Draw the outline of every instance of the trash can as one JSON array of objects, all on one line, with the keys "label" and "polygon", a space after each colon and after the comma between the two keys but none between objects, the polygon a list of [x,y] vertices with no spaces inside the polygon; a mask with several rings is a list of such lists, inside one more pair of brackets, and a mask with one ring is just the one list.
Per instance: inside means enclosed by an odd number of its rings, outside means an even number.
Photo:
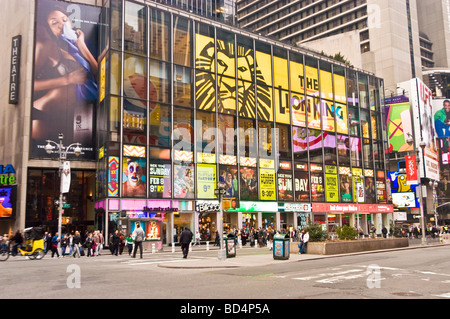
[{"label": "trash can", "polygon": [[226,251],[226,256],[227,258],[231,258],[236,257],[236,249],[235,236],[231,234],[224,236],[225,249]]},{"label": "trash can", "polygon": [[275,234],[273,240],[273,258],[276,259],[285,260],[289,259],[290,255],[290,240],[289,235],[285,234]]}]

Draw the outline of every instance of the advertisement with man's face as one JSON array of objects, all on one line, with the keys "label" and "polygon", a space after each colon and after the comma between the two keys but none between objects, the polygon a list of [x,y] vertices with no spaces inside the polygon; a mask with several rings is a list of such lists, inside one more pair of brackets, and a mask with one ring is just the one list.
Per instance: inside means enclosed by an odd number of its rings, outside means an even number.
[{"label": "advertisement with man's face", "polygon": [[[94,111],[98,96],[97,73],[98,69],[97,56],[97,33],[100,8],[59,1],[39,0],[36,7],[35,45],[33,91],[33,105],[31,113],[32,126],[31,133],[30,156],[34,158],[39,157],[49,157],[44,148],[48,140],[57,140],[60,133],[64,134],[64,144],[81,143],[83,150],[82,158],[91,160],[95,157],[93,146],[93,131]],[[53,153],[52,157],[58,156]]]}]

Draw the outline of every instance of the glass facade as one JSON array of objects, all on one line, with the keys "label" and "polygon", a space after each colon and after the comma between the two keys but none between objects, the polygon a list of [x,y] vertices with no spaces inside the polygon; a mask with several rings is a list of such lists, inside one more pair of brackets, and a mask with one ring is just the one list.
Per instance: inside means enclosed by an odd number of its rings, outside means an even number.
[{"label": "glass facade", "polygon": [[[103,13],[103,20],[110,20],[112,28],[104,30],[105,43],[111,43],[105,62],[105,96],[100,102],[101,114],[97,127],[105,129],[104,134],[99,134],[99,146],[105,150],[99,161],[99,169],[106,178],[98,181],[97,198],[119,197],[136,198],[205,199],[214,197],[214,185],[206,185],[207,181],[218,180],[221,170],[229,172],[238,182],[234,196],[241,200],[292,200],[304,202],[335,202],[337,198],[327,192],[335,192],[334,182],[340,190],[339,203],[355,202],[354,192],[358,183],[352,182],[352,171],[360,172],[362,184],[374,185],[372,179],[385,171],[381,127],[380,88],[382,80],[371,75],[318,59],[294,50],[289,50],[233,33],[212,25],[202,23],[132,2],[115,0],[109,2]],[[155,192],[154,171],[164,170],[163,190]],[[386,198],[366,193],[363,202],[386,203]],[[111,160],[118,161],[119,174],[114,172],[115,180],[111,179]],[[295,186],[286,194],[279,190],[288,182]],[[141,188],[135,192],[128,191],[130,185]],[[284,182],[275,184],[276,176]],[[281,166],[289,164],[289,171]]]}]

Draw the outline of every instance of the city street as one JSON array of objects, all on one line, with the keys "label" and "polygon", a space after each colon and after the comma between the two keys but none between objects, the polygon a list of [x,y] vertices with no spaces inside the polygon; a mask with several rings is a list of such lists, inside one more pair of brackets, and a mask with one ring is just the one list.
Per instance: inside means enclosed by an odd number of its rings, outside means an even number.
[{"label": "city street", "polygon": [[194,249],[187,259],[183,259],[178,246],[176,252],[145,253],[143,258],[130,258],[127,254],[118,257],[107,254],[92,258],[83,257],[76,259],[68,257],[53,260],[49,255],[38,261],[27,260],[23,257],[13,257],[0,264],[1,299],[71,299],[76,298],[99,299],[244,299],[248,301],[266,299],[450,299],[450,245],[437,245],[388,251],[336,256],[292,255],[289,260],[274,260],[268,248],[243,248],[237,250],[237,257],[219,261],[217,250],[206,251],[204,247]]}]

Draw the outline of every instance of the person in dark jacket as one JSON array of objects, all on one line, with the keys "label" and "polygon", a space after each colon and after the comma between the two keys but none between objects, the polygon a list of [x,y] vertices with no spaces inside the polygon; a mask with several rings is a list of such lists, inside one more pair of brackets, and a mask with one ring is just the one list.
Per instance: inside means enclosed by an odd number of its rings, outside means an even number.
[{"label": "person in dark jacket", "polygon": [[78,257],[79,259],[81,255],[80,250],[81,248],[82,250],[81,243],[81,237],[79,231],[76,231],[74,236],[73,239],[73,253],[72,255],[75,259],[75,256],[78,252]]},{"label": "person in dark jacket", "polygon": [[187,258],[188,253],[189,251],[189,247],[193,237],[193,233],[189,230],[187,226],[186,225],[180,237],[180,241],[183,254],[183,258]]},{"label": "person in dark jacket", "polygon": [[116,230],[112,237],[113,251],[112,253],[117,256],[118,256],[120,241],[121,243],[119,232],[120,231]]},{"label": "person in dark jacket", "polygon": [[23,248],[23,237],[20,231],[21,230],[17,230],[15,234],[12,238],[11,241],[15,242],[14,243],[12,246],[12,253],[11,251],[12,256],[16,256],[18,254],[18,250],[19,248]]}]

